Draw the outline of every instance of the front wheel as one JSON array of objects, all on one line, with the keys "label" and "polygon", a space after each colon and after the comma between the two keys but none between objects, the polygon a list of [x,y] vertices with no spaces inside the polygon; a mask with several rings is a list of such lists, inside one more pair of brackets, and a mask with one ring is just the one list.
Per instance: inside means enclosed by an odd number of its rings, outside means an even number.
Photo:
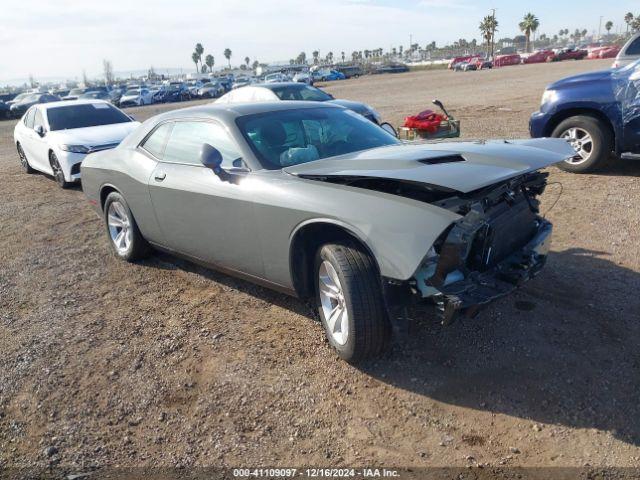
[{"label": "front wheel", "polygon": [[107,233],[110,240],[110,244],[116,255],[126,261],[131,262],[147,257],[152,249],[143,237],[131,212],[126,201],[122,195],[116,192],[112,192],[106,198],[104,208],[104,217]]},{"label": "front wheel", "polygon": [[378,356],[390,344],[391,329],[382,297],[379,274],[370,255],[351,241],[324,245],[317,253],[315,262],[316,296],[320,316],[328,341],[340,357],[350,362],[355,362]]},{"label": "front wheel", "polygon": [[67,182],[65,178],[63,170],[55,153],[51,152],[49,157],[54,179],[55,179],[59,186],[64,189],[70,188],[74,184],[71,182]]},{"label": "front wheel", "polygon": [[28,174],[34,173],[35,171],[30,165],[27,158],[25,153],[21,145],[18,142],[17,147],[18,154],[20,161],[21,165],[24,171]]},{"label": "front wheel", "polygon": [[610,130],[598,119],[588,116],[574,116],[564,120],[553,130],[552,137],[562,138],[568,141],[576,151],[576,155],[558,165],[560,169],[576,173],[584,173],[593,171],[605,166],[611,155],[612,142]]}]

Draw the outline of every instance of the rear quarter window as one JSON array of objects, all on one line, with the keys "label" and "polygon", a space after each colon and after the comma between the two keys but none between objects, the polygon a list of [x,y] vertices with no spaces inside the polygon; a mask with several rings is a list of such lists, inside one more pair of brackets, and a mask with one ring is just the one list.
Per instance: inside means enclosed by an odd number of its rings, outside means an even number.
[{"label": "rear quarter window", "polygon": [[162,159],[163,157],[165,146],[173,125],[172,123],[165,123],[156,128],[153,132],[144,142],[141,147],[158,159]]}]

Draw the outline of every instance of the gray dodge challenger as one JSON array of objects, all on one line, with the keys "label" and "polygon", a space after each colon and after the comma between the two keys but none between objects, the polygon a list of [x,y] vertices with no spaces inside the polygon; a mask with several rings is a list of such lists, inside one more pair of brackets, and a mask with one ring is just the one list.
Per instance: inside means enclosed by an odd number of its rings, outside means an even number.
[{"label": "gray dodge challenger", "polygon": [[546,187],[547,174],[539,170],[576,154],[563,139],[441,143],[404,143],[356,113],[339,106],[312,102],[280,102],[252,104],[210,105],[168,112],[146,121],[113,150],[90,154],[82,164],[82,186],[91,204],[103,219],[110,244],[118,257],[131,262],[148,255],[153,247],[315,302],[328,339],[341,358],[356,361],[378,355],[390,344],[391,337],[402,338],[407,326],[406,306],[417,300],[430,301],[445,325],[461,314],[474,315],[481,306],[508,293],[538,273],[544,265],[551,240],[552,225],[540,215],[538,198]]}]

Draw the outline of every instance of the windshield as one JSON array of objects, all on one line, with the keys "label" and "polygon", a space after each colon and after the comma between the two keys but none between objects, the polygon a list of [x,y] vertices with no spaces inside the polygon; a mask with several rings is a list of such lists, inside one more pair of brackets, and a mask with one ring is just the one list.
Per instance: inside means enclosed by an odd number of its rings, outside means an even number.
[{"label": "windshield", "polygon": [[284,167],[382,146],[397,144],[399,140],[365,118],[349,110],[337,108],[311,108],[268,112],[240,117],[235,121],[263,167],[267,169],[279,169]]},{"label": "windshield", "polygon": [[22,102],[26,103],[35,102],[39,100],[40,96],[40,94],[30,94],[25,97],[20,99],[19,101]]},{"label": "windshield", "polygon": [[332,97],[321,90],[307,85],[286,85],[272,88],[272,90],[280,100],[294,100],[317,101],[327,101],[332,99]]},{"label": "windshield", "polygon": [[136,96],[140,95],[140,90],[127,90],[124,95],[127,96]]},{"label": "windshield", "polygon": [[106,103],[92,103],[69,106],[49,108],[47,112],[48,119],[51,131],[80,128],[122,123],[131,122],[131,119],[125,114],[116,108]]}]

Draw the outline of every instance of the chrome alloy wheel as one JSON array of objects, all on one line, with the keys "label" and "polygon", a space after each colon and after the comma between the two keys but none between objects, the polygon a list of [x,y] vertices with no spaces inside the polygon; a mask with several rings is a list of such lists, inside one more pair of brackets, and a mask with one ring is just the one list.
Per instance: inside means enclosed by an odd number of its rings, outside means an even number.
[{"label": "chrome alloy wheel", "polygon": [[19,157],[22,166],[26,171],[29,167],[29,165],[25,154],[20,144],[18,144],[17,149]]},{"label": "chrome alloy wheel", "polygon": [[52,153],[50,161],[53,174],[54,178],[59,185],[64,185],[66,181],[64,177],[63,171],[58,161],[56,156]]},{"label": "chrome alloy wheel", "polygon": [[584,129],[576,127],[572,127],[562,133],[559,137],[568,141],[575,150],[577,154],[576,156],[565,161],[576,166],[590,159],[593,149],[593,141],[591,135]]},{"label": "chrome alloy wheel", "polygon": [[119,201],[114,201],[109,205],[108,212],[108,227],[111,240],[119,254],[123,255],[127,253],[132,242],[132,233],[131,224],[125,208]]},{"label": "chrome alloy wheel", "polygon": [[343,289],[336,271],[330,262],[325,260],[320,266],[319,271],[319,293],[321,306],[326,323],[326,326],[333,340],[340,345],[345,345],[348,339],[349,331],[349,320],[347,308],[344,296]]}]

